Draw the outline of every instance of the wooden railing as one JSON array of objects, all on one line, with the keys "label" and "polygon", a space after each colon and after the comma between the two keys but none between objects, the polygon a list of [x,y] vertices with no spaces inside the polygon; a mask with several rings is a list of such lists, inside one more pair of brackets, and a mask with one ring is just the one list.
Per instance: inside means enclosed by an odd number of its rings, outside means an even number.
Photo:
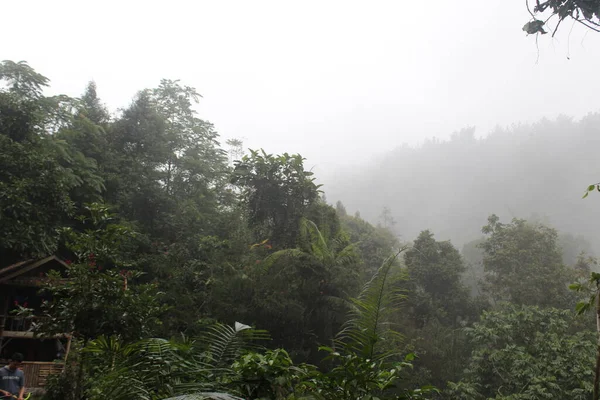
[{"label": "wooden railing", "polygon": [[4,319],[4,331],[8,331],[25,332],[32,331],[36,323],[44,318],[35,316],[26,317],[10,315],[11,316],[0,316],[0,319]]},{"label": "wooden railing", "polygon": [[23,362],[22,368],[25,376],[25,384],[26,388],[42,388],[46,385],[48,377],[53,374],[57,374],[62,372],[64,365],[62,362]]}]

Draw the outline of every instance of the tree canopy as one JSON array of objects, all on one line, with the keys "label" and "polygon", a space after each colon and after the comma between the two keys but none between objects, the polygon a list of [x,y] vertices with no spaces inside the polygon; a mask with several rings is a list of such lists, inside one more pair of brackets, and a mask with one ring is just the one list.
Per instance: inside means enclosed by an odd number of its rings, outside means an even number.
[{"label": "tree canopy", "polygon": [[[44,95],[50,81],[23,62],[0,63],[0,240],[0,266],[56,254],[68,267],[39,276],[41,307],[15,307],[17,317],[35,319],[32,330],[40,337],[70,332],[75,339],[63,373],[49,378],[45,400],[272,399],[282,400],[469,399],[504,399],[587,398],[593,391],[594,330],[585,315],[575,319],[573,310],[591,310],[598,298],[598,273],[592,245],[581,236],[552,228],[540,218],[505,221],[491,214],[480,237],[464,246],[462,254],[436,221],[456,224],[458,230],[486,221],[478,215],[447,213],[429,193],[422,198],[407,185],[380,206],[370,220],[349,213],[341,201],[332,207],[301,154],[270,154],[263,150],[245,150],[240,139],[228,139],[224,148],[214,125],[199,116],[194,105],[202,98],[196,90],[176,80],[162,79],[155,88],[142,88],[122,111],[112,115],[100,97],[101,89],[90,81],[79,98]],[[486,155],[489,149],[467,132],[451,143],[425,145],[436,156],[449,149],[464,157],[476,150]],[[475,182],[474,187],[485,187],[493,198],[504,190]],[[422,205],[429,206],[437,220],[415,212]],[[451,157],[441,157],[448,168],[463,171]],[[419,227],[406,223],[411,212],[419,219]],[[421,179],[418,167],[410,176]],[[439,188],[458,183],[442,181]],[[568,179],[558,171],[555,180]],[[362,191],[360,179],[352,184]]]}]

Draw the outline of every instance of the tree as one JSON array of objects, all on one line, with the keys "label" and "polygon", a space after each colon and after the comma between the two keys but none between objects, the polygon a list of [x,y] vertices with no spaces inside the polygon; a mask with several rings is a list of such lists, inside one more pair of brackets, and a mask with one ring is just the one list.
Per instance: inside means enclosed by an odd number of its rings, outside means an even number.
[{"label": "tree", "polygon": [[[18,143],[0,132],[0,257],[5,262],[15,261],[20,258],[42,257],[57,251],[59,239],[57,231],[73,212],[73,204],[69,195],[71,185],[68,177],[53,155],[40,143]],[[0,121],[5,110],[0,106]]]},{"label": "tree", "polygon": [[[68,262],[69,266],[64,273],[54,270],[49,273],[41,292],[49,297],[42,305],[42,317],[33,332],[42,336],[69,333],[85,347],[88,342],[102,335],[114,336],[126,341],[138,340],[149,335],[160,323],[159,315],[166,309],[159,302],[155,284],[136,284],[142,273],[127,268],[127,238],[135,235],[128,227],[117,224],[112,220],[107,208],[101,205],[95,204],[88,207],[89,216],[81,216],[78,220],[89,228],[80,231],[69,228],[63,229],[67,247],[76,257],[75,263]],[[84,375],[88,361],[86,357],[80,357],[77,368],[75,390],[75,399],[79,399],[86,385]]]},{"label": "tree", "polygon": [[[367,400],[376,398],[421,399],[424,395],[437,391],[432,387],[428,387],[404,389],[400,387],[403,371],[411,366],[415,354],[410,354],[402,358],[397,345],[402,339],[400,333],[392,327],[393,317],[404,298],[398,283],[406,278],[403,271],[396,268],[396,259],[403,250],[388,258],[365,286],[357,297],[350,300],[351,306],[349,318],[336,337],[333,348],[321,347],[321,349],[330,353],[327,359],[333,362],[333,368],[319,381],[314,382],[317,392],[326,400],[343,399]],[[398,361],[389,361],[394,358]]]},{"label": "tree", "polygon": [[420,326],[425,325],[429,319],[437,319],[451,325],[455,324],[458,317],[466,318],[471,314],[469,294],[466,288],[462,283],[462,275],[465,270],[465,265],[457,249],[448,241],[442,242],[436,241],[433,234],[429,231],[423,231],[414,242],[413,247],[406,252],[404,257],[409,277],[409,301],[413,309],[412,313],[414,317],[420,320]]},{"label": "tree", "polygon": [[382,211],[379,217],[379,218],[382,223],[384,228],[389,229],[393,229],[396,224],[396,222],[391,211],[389,207],[385,206]]},{"label": "tree", "polygon": [[386,228],[372,225],[358,216],[348,215],[340,202],[336,209],[338,214],[343,228],[347,233],[351,242],[355,243],[360,253],[362,264],[361,268],[364,282],[371,278],[388,256],[398,250],[400,246],[398,239]]},{"label": "tree", "polygon": [[482,230],[484,234],[488,235],[485,241],[480,245],[484,252],[483,262],[485,273],[486,289],[494,301],[510,301],[516,304],[531,305],[566,307],[571,300],[567,287],[572,278],[572,271],[567,269],[562,262],[560,250],[557,244],[558,236],[556,230],[539,224],[531,224],[519,219],[513,219],[510,224],[502,224],[496,214],[488,217],[488,224]]},{"label": "tree", "polygon": [[462,258],[455,247],[448,241],[436,241],[431,231],[423,231],[404,255],[404,259],[408,276],[405,286],[407,298],[406,303],[407,314],[401,316],[409,342],[407,346],[419,356],[415,363],[415,371],[416,381],[425,376],[428,382],[441,387],[449,380],[457,377],[461,366],[465,362],[466,348],[464,336],[461,332],[462,327],[470,320],[476,317],[476,309],[469,295],[468,289],[462,283],[465,266]]},{"label": "tree", "polygon": [[56,251],[58,244],[57,229],[68,220],[74,209],[74,200],[78,198],[77,193],[85,193],[88,199],[98,196],[103,187],[101,179],[96,173],[94,161],[86,157],[54,134],[70,126],[76,101],[65,96],[43,97],[42,90],[48,83],[48,79],[35,71],[24,62],[16,63],[5,60],[0,66],[0,79],[8,85],[0,90],[0,252],[3,260],[10,261],[18,258],[46,256]]},{"label": "tree", "polygon": [[593,364],[594,356],[593,331],[582,329],[568,310],[544,309],[533,306],[506,305],[492,311],[484,312],[480,321],[466,331],[474,348],[467,363],[463,379],[459,382],[451,384],[447,394],[449,399],[480,400],[488,399],[505,400],[520,400],[553,398],[558,399],[588,399],[592,391],[591,377],[593,372],[589,365]]},{"label": "tree", "polygon": [[213,225],[221,200],[226,197],[223,190],[228,176],[227,159],[217,140],[218,136],[212,124],[197,117],[193,105],[200,96],[193,88],[180,85],[178,81],[162,80],[158,88],[141,91],[132,104],[115,123],[109,134],[112,159],[107,161],[107,200],[118,205],[122,213],[144,225],[144,232],[168,242],[174,242],[194,232],[214,233]]},{"label": "tree", "polygon": [[209,186],[225,172],[226,158],[225,152],[219,148],[217,140],[218,136],[212,124],[197,117],[192,105],[198,102],[200,96],[194,88],[187,86],[181,86],[178,81],[162,79],[158,88],[152,90],[151,97],[158,113],[163,118],[165,125],[164,139],[167,151],[167,158],[164,167],[166,173],[165,180],[165,190],[168,195],[183,195],[187,189],[201,183],[205,186]]},{"label": "tree", "polygon": [[228,155],[229,157],[229,165],[232,166],[234,165],[234,161],[240,160],[244,156],[243,142],[242,140],[234,138],[229,139],[225,142],[229,147]]},{"label": "tree", "polygon": [[[570,289],[580,292],[587,292],[586,300],[578,303],[576,307],[577,314],[581,315],[590,310],[595,310],[596,328],[596,338],[597,346],[596,353],[595,372],[593,384],[593,400],[600,400],[600,274],[596,272],[592,272],[587,282],[580,281],[570,285]],[[593,258],[585,258],[583,255],[579,257],[576,267],[578,272],[582,275],[586,273],[590,274],[590,265],[597,265],[597,261]]]},{"label": "tree", "polygon": [[[356,246],[349,243],[343,233],[335,232],[332,236],[326,237],[313,221],[302,219],[299,224],[300,229],[297,248],[280,250],[272,253],[257,265],[259,270],[256,285],[257,296],[253,300],[256,315],[260,317],[260,326],[271,327],[273,331],[278,333],[276,338],[288,344],[293,340],[305,353],[307,357],[314,356],[315,342],[326,343],[332,339],[335,331],[341,326],[344,313],[339,304],[357,292],[359,285],[358,263],[359,259]],[[279,336],[281,332],[288,332],[283,337]]]},{"label": "tree", "polygon": [[63,230],[68,248],[76,259],[62,275],[59,271],[52,271],[45,287],[41,290],[51,298],[43,304],[42,310],[45,317],[36,328],[36,332],[42,335],[69,332],[85,343],[101,335],[116,336],[128,342],[150,336],[152,331],[160,324],[158,317],[165,308],[158,302],[156,284],[136,284],[143,273],[132,269],[128,261],[131,244],[127,239],[135,236],[135,232],[113,220],[106,207],[96,204],[88,207],[89,216],[81,216],[80,221],[89,227],[81,232],[68,228]]},{"label": "tree", "polygon": [[[557,17],[558,20],[552,34],[554,36],[563,21],[567,19],[571,19],[581,24],[594,31],[600,32],[600,0],[536,0],[535,6],[531,9],[528,2],[526,2],[530,14],[532,18],[522,29],[529,34],[533,34],[540,33],[544,34],[549,33],[543,28],[552,17]],[[544,20],[539,19],[545,14],[551,14]]]},{"label": "tree", "polygon": [[81,110],[81,114],[97,126],[105,126],[110,120],[110,115],[105,105],[101,101],[97,94],[97,87],[95,81],[90,81],[87,86],[81,100],[83,106]]},{"label": "tree", "polygon": [[256,241],[268,239],[279,249],[292,248],[296,245],[296,241],[299,231],[299,221],[306,213],[310,205],[317,201],[319,197],[319,185],[315,184],[312,172],[306,171],[303,164],[304,160],[300,155],[290,155],[286,153],[279,156],[274,156],[268,153],[251,150],[249,155],[236,162],[231,182],[241,188],[243,202],[248,212],[248,221],[251,228],[254,232]]},{"label": "tree", "polygon": [[464,284],[470,289],[471,297],[479,297],[483,295],[482,286],[485,276],[483,264],[483,259],[484,253],[480,246],[485,240],[485,238],[481,238],[469,242],[464,245],[461,254],[465,262],[466,270],[464,276]]}]

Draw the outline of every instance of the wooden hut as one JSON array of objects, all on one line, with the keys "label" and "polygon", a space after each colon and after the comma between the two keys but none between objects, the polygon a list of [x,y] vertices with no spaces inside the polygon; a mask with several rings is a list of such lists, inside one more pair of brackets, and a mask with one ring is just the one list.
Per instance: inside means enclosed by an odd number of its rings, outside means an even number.
[{"label": "wooden hut", "polygon": [[[42,259],[22,261],[5,267],[0,270],[0,362],[7,363],[10,356],[16,352],[22,353],[25,359],[23,369],[25,373],[26,387],[30,390],[44,387],[48,376],[54,373],[59,373],[63,370],[65,360],[71,344],[71,336],[66,333],[61,335],[40,337],[34,334],[35,323],[40,319],[39,313],[44,298],[39,292],[40,286],[44,281],[47,273],[51,270],[64,270],[68,265],[54,255]],[[33,310],[33,316],[20,316],[15,313],[21,306]]]}]

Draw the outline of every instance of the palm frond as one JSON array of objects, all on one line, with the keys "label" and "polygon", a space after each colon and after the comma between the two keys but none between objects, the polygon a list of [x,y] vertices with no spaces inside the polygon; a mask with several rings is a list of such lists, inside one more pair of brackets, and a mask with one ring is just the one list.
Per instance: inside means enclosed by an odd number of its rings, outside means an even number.
[{"label": "palm frond", "polygon": [[253,329],[249,326],[236,322],[234,326],[230,326],[225,324],[217,324],[210,328],[205,334],[205,339],[209,344],[208,352],[209,358],[209,363],[214,367],[229,365],[239,356],[242,351],[256,345],[251,342],[263,340],[268,340],[270,337],[266,331]]},{"label": "palm frond", "polygon": [[298,260],[308,256],[308,254],[298,249],[287,249],[283,250],[277,251],[268,256],[261,264],[261,271],[266,274],[273,266],[282,260],[285,259],[292,261]]},{"label": "palm frond", "polygon": [[211,392],[202,392],[198,393],[178,396],[169,398],[163,400],[244,400],[241,398],[227,393]]},{"label": "palm frond", "polygon": [[330,249],[324,237],[315,223],[303,217],[300,221],[300,234],[303,239],[307,241],[307,243],[310,247],[310,253],[325,263],[327,263],[327,259],[332,256]]},{"label": "palm frond", "polygon": [[351,308],[349,320],[345,323],[335,340],[335,346],[344,351],[370,359],[388,357],[392,352],[377,352],[381,342],[388,339],[402,337],[393,327],[388,317],[397,309],[400,302],[404,297],[401,291],[395,287],[394,283],[405,277],[393,270],[398,256],[405,248],[393,256],[388,258],[365,286],[357,298],[350,300]]},{"label": "palm frond", "polygon": [[98,397],[91,396],[92,400],[108,398],[116,400],[152,400],[160,398],[239,400],[235,395],[224,392],[223,382],[231,381],[228,377],[232,372],[230,368],[231,364],[243,351],[257,346],[256,341],[269,339],[267,332],[253,329],[249,326],[236,322],[234,326],[219,324],[213,326],[198,340],[185,339],[180,341],[153,338],[126,345],[115,338],[101,337],[91,343],[86,349],[87,354],[94,357],[95,363],[101,372],[94,381],[92,391]]},{"label": "palm frond", "polygon": [[[203,391],[215,389],[210,378],[215,373],[213,368],[196,357],[191,353],[189,344],[183,344],[163,339],[147,339],[121,347],[121,352],[128,356],[117,359],[117,363],[100,375],[94,383],[95,390],[101,394],[98,398],[109,398],[117,400],[127,400],[134,399],[147,400],[154,399],[157,395],[166,397],[190,390]],[[110,349],[118,347],[104,339],[93,345],[89,351],[96,355],[100,355],[99,351],[102,347]],[[190,383],[194,384],[190,387],[184,387]]]},{"label": "palm frond", "polygon": [[352,244],[348,245],[343,248],[336,254],[334,262],[336,266],[344,266],[352,264],[357,262],[357,243]]}]

